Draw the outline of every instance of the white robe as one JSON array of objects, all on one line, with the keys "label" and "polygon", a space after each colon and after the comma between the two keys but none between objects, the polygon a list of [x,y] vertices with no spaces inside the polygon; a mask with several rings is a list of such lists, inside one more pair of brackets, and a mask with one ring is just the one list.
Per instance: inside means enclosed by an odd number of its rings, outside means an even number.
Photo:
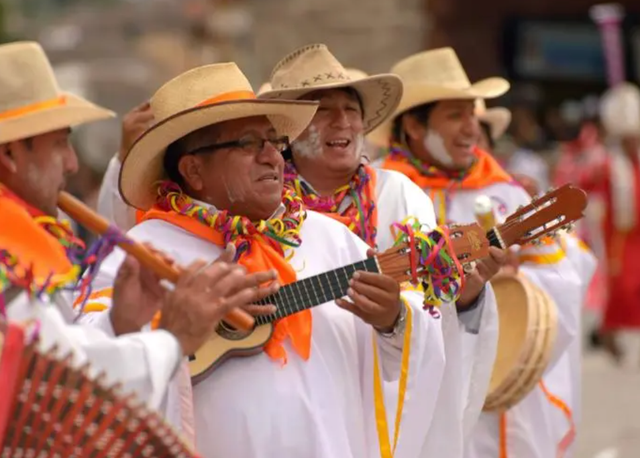
[{"label": "white robe", "polygon": [[99,193],[97,205],[97,209],[99,213],[122,230],[126,232],[134,226],[136,222],[136,210],[125,203],[119,191],[118,185],[118,181],[121,165],[117,153],[110,161],[106,170]]},{"label": "white robe", "polygon": [[[558,332],[551,361],[542,379],[546,392],[540,384],[524,399],[505,414],[505,427],[501,428],[501,415],[494,413],[483,413],[465,446],[465,458],[493,458],[499,456],[509,458],[547,458],[555,456],[559,446],[566,435],[569,422],[565,413],[557,404],[558,399],[565,404],[574,398],[575,385],[580,376],[568,356],[570,346],[579,338],[580,315],[584,286],[579,274],[558,244],[536,247],[530,247],[520,250],[521,259],[539,259],[521,264],[520,271],[549,294],[556,304],[558,312]],[[497,183],[479,190],[455,190],[450,193],[447,205],[447,219],[461,224],[475,221],[473,209],[476,197],[483,194],[491,198],[498,218],[503,219],[531,200],[527,193],[519,186],[511,183]],[[502,450],[500,437],[506,433],[506,450]],[[440,208],[439,194],[435,192],[434,208]],[[483,379],[487,375],[482,373],[479,378]],[[492,367],[486,367],[484,371],[490,371]],[[472,375],[472,383],[478,375]]]},{"label": "white robe", "polygon": [[[429,431],[419,457],[444,456],[451,458],[461,457],[463,453],[463,440],[467,431],[471,430],[478,420],[490,379],[490,372],[483,369],[492,366],[495,358],[498,337],[497,314],[495,299],[491,286],[487,287],[473,311],[458,314],[454,303],[445,304],[440,308],[442,330],[445,344],[446,367],[438,397],[434,420],[425,415],[421,425]],[[376,169],[377,240],[378,250],[383,252],[393,246],[394,240],[390,227],[395,223],[400,223],[408,216],[416,217],[426,228],[434,229],[436,224],[432,201],[420,188],[404,175],[395,171]],[[385,387],[388,401],[394,404],[388,411],[388,423],[391,428],[395,420],[395,402],[398,390],[398,382],[389,382]],[[351,203],[348,196],[342,204],[345,208]]]},{"label": "white robe", "polygon": [[115,338],[108,322],[108,313],[103,316],[102,329],[111,329],[110,334],[88,326],[70,324],[68,319],[74,315],[64,296],[58,295],[53,303],[32,299],[30,301],[24,293],[14,299],[7,308],[9,320],[20,322],[35,320],[40,322],[38,348],[44,352],[57,345],[61,356],[72,355],[74,364],[80,365],[90,363],[90,373],[95,376],[104,372],[106,383],[112,385],[120,383],[124,393],[133,392],[152,409],[159,409],[165,399],[168,386],[180,363],[182,352],[176,338],[168,332],[160,330],[149,333],[134,333]]},{"label": "white robe", "polygon": [[[311,356],[308,361],[301,360],[286,340],[284,344],[290,358],[284,368],[263,353],[252,357],[230,360],[193,388],[197,450],[206,458],[230,456],[241,458],[279,457],[340,458],[380,457],[373,396],[373,338],[378,345],[384,381],[391,381],[399,378],[403,335],[390,339],[383,338],[358,318],[329,302],[312,309],[313,325]],[[427,435],[422,423],[432,419],[444,370],[444,344],[439,320],[422,311],[422,296],[407,291],[404,295],[412,311],[409,375],[400,432],[395,458],[416,457]],[[300,279],[360,261],[366,257],[367,245],[341,224],[315,212],[309,212],[301,230],[302,246],[294,250],[291,262]],[[129,234],[138,241],[149,241],[184,265],[196,259],[213,260],[221,254],[220,248],[164,221],[151,220],[134,227]],[[112,285],[115,272],[124,257],[117,249],[103,264],[95,290]],[[180,405],[173,390],[173,402],[167,413],[169,420],[177,426],[180,422]],[[395,442],[391,431],[390,442]]]},{"label": "white robe", "polygon": [[[492,367],[496,352],[498,334],[496,302],[491,287],[487,287],[474,311],[457,314],[454,304],[444,304],[440,311],[440,320],[445,343],[446,365],[441,384],[432,373],[432,387],[440,386],[433,415],[426,410],[418,421],[422,428],[428,433],[420,449],[420,457],[430,457],[436,454],[453,458],[462,456],[463,440],[478,420],[490,379],[490,371],[485,369]],[[379,251],[383,252],[393,246],[394,239],[390,229],[393,223],[401,222],[408,216],[414,216],[428,228],[434,228],[436,224],[432,201],[422,190],[404,175],[394,171],[377,170],[376,203],[378,212],[377,241]],[[99,212],[123,229],[127,229],[135,224],[135,212],[123,202],[117,188],[117,180],[120,164],[115,156],[111,161],[100,191]],[[387,421],[390,433],[394,431],[398,390],[398,381],[385,382],[385,396],[388,404]],[[403,415],[402,425],[408,425],[407,416]],[[179,409],[178,404],[170,406],[176,413]],[[348,197],[343,205],[350,205]],[[179,253],[170,253],[176,257]],[[431,422],[437,416],[437,422]]]}]

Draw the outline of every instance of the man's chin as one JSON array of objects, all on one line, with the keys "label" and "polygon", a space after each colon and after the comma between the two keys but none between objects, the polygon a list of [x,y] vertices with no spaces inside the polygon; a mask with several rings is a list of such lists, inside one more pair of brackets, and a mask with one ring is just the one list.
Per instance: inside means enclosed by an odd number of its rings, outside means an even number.
[{"label": "man's chin", "polygon": [[335,171],[350,171],[356,169],[360,163],[360,156],[354,150],[349,152],[343,152],[325,156],[328,168],[329,168]]}]

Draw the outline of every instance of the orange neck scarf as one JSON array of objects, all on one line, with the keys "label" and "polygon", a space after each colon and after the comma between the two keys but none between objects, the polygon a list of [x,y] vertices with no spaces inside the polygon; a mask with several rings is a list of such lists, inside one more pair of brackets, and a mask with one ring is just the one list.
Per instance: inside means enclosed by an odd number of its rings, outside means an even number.
[{"label": "orange neck scarf", "polygon": [[66,286],[77,277],[78,271],[68,259],[64,248],[57,240],[36,223],[26,207],[17,200],[6,194],[0,194],[0,213],[5,222],[0,233],[0,293],[7,283],[16,285],[37,293],[53,294],[57,290]]},{"label": "orange neck scarf", "polygon": [[[179,227],[197,236],[223,248],[228,242],[248,247],[238,249],[239,256],[238,263],[246,268],[251,273],[274,269],[277,273],[279,284],[285,285],[296,281],[296,273],[284,256],[281,248],[273,243],[265,233],[265,228],[281,228],[279,236],[283,238],[299,229],[287,229],[283,220],[293,221],[298,217],[300,226],[305,217],[298,198],[286,192],[284,202],[287,209],[283,217],[253,224],[248,228],[240,225],[241,217],[229,217],[225,212],[216,212],[195,204],[191,198],[180,192],[173,191],[159,198],[159,204],[145,213],[141,220],[159,219]],[[311,345],[312,317],[310,309],[294,314],[275,322],[272,336],[264,350],[273,360],[281,360],[286,363],[287,355],[282,344],[288,336],[296,353],[305,360],[309,358]]]},{"label": "orange neck scarf", "polygon": [[498,163],[490,154],[476,147],[474,151],[476,159],[475,163],[465,175],[457,179],[442,172],[435,174],[426,175],[427,166],[420,167],[419,161],[406,151],[395,149],[385,158],[382,168],[389,170],[394,170],[404,174],[423,189],[445,189],[454,187],[460,189],[481,189],[493,184],[503,182],[513,182],[512,178]]}]

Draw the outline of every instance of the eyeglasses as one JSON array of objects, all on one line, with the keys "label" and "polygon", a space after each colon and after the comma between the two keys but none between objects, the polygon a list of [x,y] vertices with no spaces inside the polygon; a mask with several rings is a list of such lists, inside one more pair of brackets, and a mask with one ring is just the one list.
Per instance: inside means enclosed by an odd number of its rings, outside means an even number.
[{"label": "eyeglasses", "polygon": [[198,148],[187,153],[188,155],[201,154],[227,148],[239,148],[248,153],[258,154],[263,151],[266,143],[270,143],[277,151],[281,153],[290,147],[289,137],[283,136],[274,139],[248,138],[226,142],[204,146]]}]

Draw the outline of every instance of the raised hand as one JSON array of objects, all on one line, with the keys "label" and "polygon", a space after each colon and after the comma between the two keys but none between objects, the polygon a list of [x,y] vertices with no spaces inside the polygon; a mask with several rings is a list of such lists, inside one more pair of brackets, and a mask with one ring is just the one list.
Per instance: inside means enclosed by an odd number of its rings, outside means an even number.
[{"label": "raised hand", "polygon": [[[265,272],[254,274],[247,274],[243,268],[221,260],[208,265],[201,261],[196,261],[188,267],[177,283],[174,290],[168,293],[163,308],[159,327],[172,333],[178,340],[185,354],[192,354],[199,349],[214,332],[220,321],[228,311],[235,307],[245,308],[252,303],[276,292],[280,286],[275,281],[275,272]],[[268,286],[260,287],[266,282],[271,282]]]},{"label": "raised hand", "polygon": [[489,256],[478,261],[474,269],[465,279],[465,284],[460,297],[457,302],[457,308],[463,310],[471,305],[475,302],[482,291],[486,282],[496,275],[507,262],[507,251],[494,247],[490,247],[489,250],[490,256]]},{"label": "raised hand", "polygon": [[145,102],[134,108],[125,115],[122,122],[122,133],[121,146],[118,155],[121,162],[125,159],[133,143],[151,126],[154,121],[154,117],[150,107],[149,102]]},{"label": "raised hand", "polygon": [[[118,271],[114,284],[110,314],[111,323],[116,335],[140,331],[143,326],[151,321],[153,317],[162,307],[166,291],[160,284],[160,279],[150,270],[143,267],[133,256],[127,256]],[[162,256],[168,262],[172,262],[166,257],[146,244],[148,248],[156,252],[157,256]]]}]

